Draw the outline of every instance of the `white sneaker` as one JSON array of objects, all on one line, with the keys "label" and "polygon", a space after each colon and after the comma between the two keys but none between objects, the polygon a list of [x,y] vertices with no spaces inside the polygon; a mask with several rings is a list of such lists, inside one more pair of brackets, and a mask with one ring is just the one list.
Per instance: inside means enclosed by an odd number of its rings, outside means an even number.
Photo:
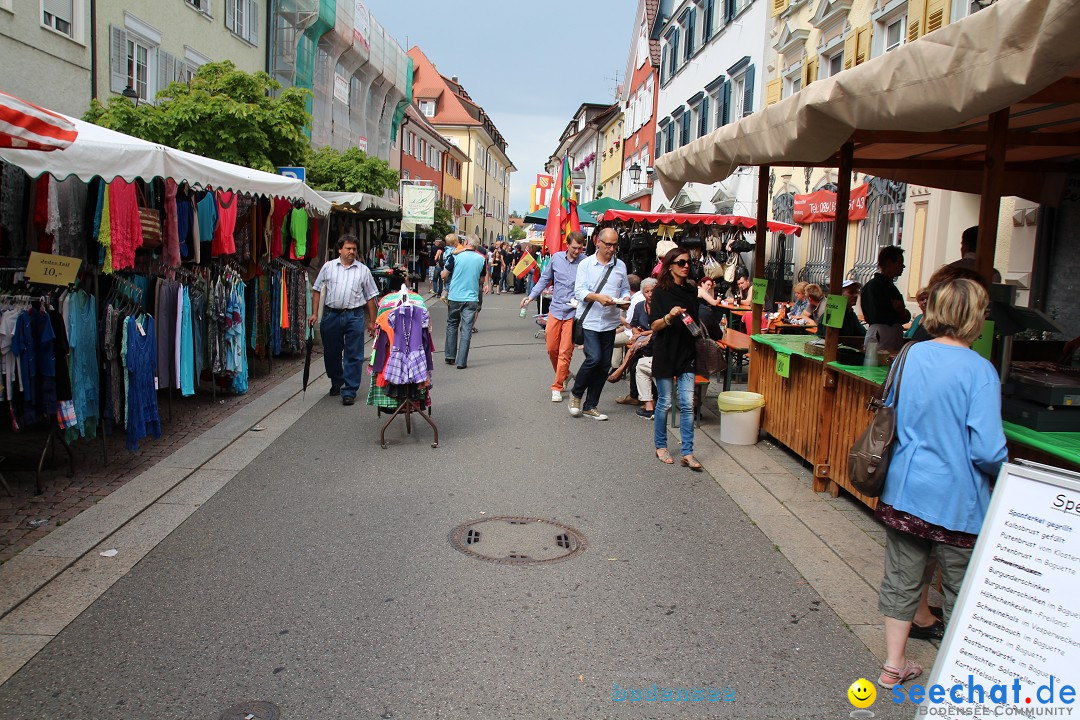
[{"label": "white sneaker", "polygon": [[569,409],[570,415],[576,417],[582,415],[582,410],[581,408],[583,399],[572,395],[570,401]]},{"label": "white sneaker", "polygon": [[551,402],[562,402],[563,398],[562,393],[563,392],[554,390],[551,393]]}]

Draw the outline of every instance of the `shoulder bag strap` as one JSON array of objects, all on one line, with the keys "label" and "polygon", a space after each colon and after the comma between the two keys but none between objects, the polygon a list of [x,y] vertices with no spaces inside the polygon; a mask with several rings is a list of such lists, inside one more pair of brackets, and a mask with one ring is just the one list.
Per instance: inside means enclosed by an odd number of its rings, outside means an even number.
[{"label": "shoulder bag strap", "polygon": [[900,389],[903,367],[908,351],[916,343],[912,342],[907,342],[898,354],[882,387],[881,395],[879,399],[879,403],[884,404],[889,395],[894,382],[896,386],[896,392],[893,401],[894,407],[898,399]]},{"label": "shoulder bag strap", "polygon": [[[598,293],[603,288],[615,265],[615,261],[613,261],[611,266],[607,268],[607,270],[599,283],[593,291],[594,294]],[[595,302],[596,301],[590,301],[585,307],[581,317],[582,321],[591,309]]]}]

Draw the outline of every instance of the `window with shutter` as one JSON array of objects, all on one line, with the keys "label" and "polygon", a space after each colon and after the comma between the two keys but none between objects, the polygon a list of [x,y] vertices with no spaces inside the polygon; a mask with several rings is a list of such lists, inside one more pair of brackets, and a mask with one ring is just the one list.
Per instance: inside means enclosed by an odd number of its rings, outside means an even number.
[{"label": "window with shutter", "polygon": [[127,34],[124,28],[110,25],[110,90],[114,93],[122,93],[127,84]]},{"label": "window with shutter", "polygon": [[949,3],[945,0],[927,0],[926,5],[926,10],[925,29],[924,34],[929,33],[941,28],[949,22]]},{"label": "window with shutter", "polygon": [[258,4],[257,0],[248,0],[248,7],[247,16],[248,20],[247,27],[247,41],[253,45],[258,45],[259,26],[258,15]]},{"label": "window with shutter", "polygon": [[42,10],[42,23],[70,37],[74,37],[73,27],[74,17],[74,4],[72,0],[42,0],[41,6]]},{"label": "window with shutter", "polygon": [[710,98],[707,94],[701,100],[698,118],[699,122],[698,133],[699,137],[706,135],[709,131],[709,108]]},{"label": "window with shutter", "polygon": [[169,53],[164,51],[159,48],[157,52],[157,84],[156,91],[160,92],[166,88],[170,84],[178,79],[178,62],[177,58]]},{"label": "window with shutter", "polygon": [[848,69],[854,66],[857,49],[857,32],[853,31],[844,39],[843,62],[844,69]]},{"label": "window with shutter", "polygon": [[741,116],[745,116],[750,115],[753,111],[753,101],[755,74],[755,67],[752,65],[747,68],[744,77],[744,82],[742,108]]},{"label": "window with shutter", "polygon": [[909,0],[908,5],[908,22],[907,41],[912,42],[920,37],[924,32],[924,19],[926,8],[926,0]]},{"label": "window with shutter", "polygon": [[776,17],[786,10],[787,10],[790,4],[790,0],[772,0],[771,5],[771,16]]},{"label": "window with shutter", "polygon": [[783,78],[777,78],[770,81],[766,84],[766,106],[771,105],[781,100],[783,92]]},{"label": "window with shutter", "polygon": [[696,10],[691,8],[687,17],[686,24],[686,33],[685,58],[688,62],[693,55],[695,50],[695,38]]},{"label": "window with shutter", "polygon": [[870,58],[870,48],[872,29],[872,23],[868,23],[857,29],[856,36],[856,44],[855,65],[861,64]]},{"label": "window with shutter", "polygon": [[804,62],[802,84],[804,88],[818,79],[819,56],[815,55],[805,57]]},{"label": "window with shutter", "polygon": [[731,80],[727,78],[719,90],[716,117],[716,128],[724,126],[729,122],[730,112],[731,84]]}]

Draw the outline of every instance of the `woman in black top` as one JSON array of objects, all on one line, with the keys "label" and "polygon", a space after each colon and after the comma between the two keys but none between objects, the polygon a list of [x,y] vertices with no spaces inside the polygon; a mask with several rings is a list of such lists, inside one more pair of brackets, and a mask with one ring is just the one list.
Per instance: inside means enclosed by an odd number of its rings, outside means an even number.
[{"label": "woman in black top", "polygon": [[677,248],[667,252],[662,261],[657,285],[653,293],[650,312],[653,353],[652,375],[658,392],[654,416],[654,441],[657,459],[670,465],[674,462],[667,449],[667,416],[672,404],[673,384],[677,387],[681,437],[681,464],[699,472],[703,467],[693,456],[694,423],[693,408],[696,351],[695,338],[685,322],[687,316],[695,323],[698,317],[698,301],[696,287],[689,278],[690,254],[685,250]]}]

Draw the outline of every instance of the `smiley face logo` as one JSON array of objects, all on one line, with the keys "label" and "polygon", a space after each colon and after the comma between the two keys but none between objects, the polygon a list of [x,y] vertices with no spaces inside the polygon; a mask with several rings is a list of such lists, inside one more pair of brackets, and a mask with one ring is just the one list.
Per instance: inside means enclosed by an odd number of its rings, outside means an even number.
[{"label": "smiley face logo", "polygon": [[873,685],[864,678],[858,678],[848,689],[848,699],[854,707],[862,709],[867,708],[873,704],[876,698],[876,691]]}]

